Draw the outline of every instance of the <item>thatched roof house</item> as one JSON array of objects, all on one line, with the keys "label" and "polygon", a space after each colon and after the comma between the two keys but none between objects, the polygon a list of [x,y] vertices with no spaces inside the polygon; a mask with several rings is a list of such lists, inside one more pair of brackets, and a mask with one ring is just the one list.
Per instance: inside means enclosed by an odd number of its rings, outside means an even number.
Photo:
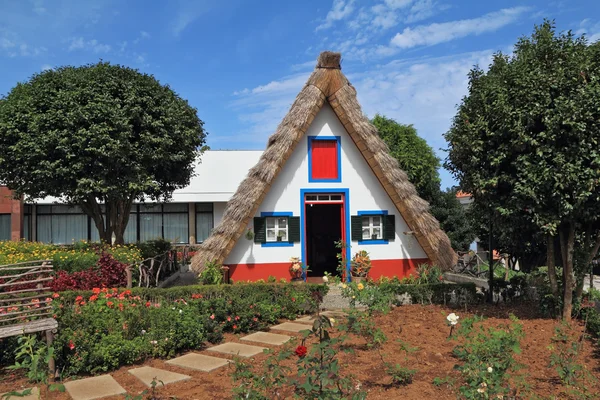
[{"label": "thatched roof house", "polygon": [[[363,113],[357,100],[356,91],[341,71],[341,53],[322,52],[315,69],[274,134],[269,138],[267,146],[259,161],[249,172],[226,207],[222,221],[202,245],[192,261],[192,269],[199,273],[209,261],[225,264],[238,271],[238,279],[257,279],[266,275],[289,276],[289,257],[298,256],[306,263],[322,272],[331,270],[331,239],[337,236],[349,245],[349,256],[359,249],[368,250],[375,270],[379,261],[379,275],[404,275],[414,269],[416,262],[430,262],[448,269],[455,262],[456,256],[445,233],[440,229],[438,221],[429,213],[427,203],[418,196],[416,191],[369,120]],[[291,202],[292,195],[301,200]]]}]

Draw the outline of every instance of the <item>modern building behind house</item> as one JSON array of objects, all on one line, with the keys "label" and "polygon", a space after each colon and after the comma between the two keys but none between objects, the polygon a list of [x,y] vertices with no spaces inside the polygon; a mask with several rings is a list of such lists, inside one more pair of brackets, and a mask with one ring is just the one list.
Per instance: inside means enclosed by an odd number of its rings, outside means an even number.
[{"label": "modern building behind house", "polygon": [[[209,236],[212,230],[220,221],[227,203],[250,168],[256,163],[263,151],[205,151],[195,169],[195,175],[187,186],[174,192],[171,201],[164,203],[147,202],[133,205],[125,235],[125,242],[132,242],[163,238],[178,244],[200,244]],[[70,244],[79,240],[99,241],[98,232],[92,220],[79,207],[66,205],[56,198],[47,198],[28,203],[13,198],[12,192],[5,187],[0,187],[0,240],[25,240],[59,244]]]}]

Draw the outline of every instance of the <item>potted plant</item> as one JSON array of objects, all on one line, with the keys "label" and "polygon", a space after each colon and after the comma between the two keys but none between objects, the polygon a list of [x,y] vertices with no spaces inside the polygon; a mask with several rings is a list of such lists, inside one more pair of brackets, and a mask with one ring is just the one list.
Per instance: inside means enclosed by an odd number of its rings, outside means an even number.
[{"label": "potted plant", "polygon": [[376,234],[372,234],[371,240],[372,238],[372,240],[376,240],[378,239],[378,235]]},{"label": "potted plant", "polygon": [[294,281],[302,281],[303,279],[302,274],[303,276],[304,269],[299,257],[293,257],[290,259],[291,265],[289,271],[291,276],[291,280]]},{"label": "potted plant", "polygon": [[352,281],[359,282],[368,275],[371,268],[371,261],[368,252],[364,250],[361,250],[354,255],[351,261],[351,269]]}]

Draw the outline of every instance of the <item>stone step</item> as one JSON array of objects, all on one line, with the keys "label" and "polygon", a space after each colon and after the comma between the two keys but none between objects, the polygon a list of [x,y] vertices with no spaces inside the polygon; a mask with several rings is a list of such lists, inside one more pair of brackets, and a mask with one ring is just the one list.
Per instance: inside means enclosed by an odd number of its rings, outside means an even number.
[{"label": "stone step", "polygon": [[235,355],[247,358],[263,352],[263,351],[268,349],[263,347],[249,345],[240,343],[227,342],[207,349],[207,351],[217,352],[231,355]]},{"label": "stone step", "polygon": [[284,323],[270,327],[271,330],[276,330],[287,331],[297,333],[304,330],[310,329],[310,327],[303,323],[288,322],[284,322]]},{"label": "stone step", "polygon": [[276,334],[267,332],[257,332],[243,337],[239,339],[243,341],[248,341],[278,346],[284,344],[292,338],[289,336],[280,334]]},{"label": "stone step", "polygon": [[[320,315],[336,319],[345,317],[347,315],[345,312],[341,311],[324,311],[320,313]],[[313,324],[316,319],[317,315],[310,315],[299,318],[293,321],[294,322],[296,323]]]},{"label": "stone step", "polygon": [[191,378],[190,376],[147,366],[131,369],[128,372],[137,378],[148,387],[152,387],[152,382],[154,379],[159,386],[165,385],[176,382],[187,380]]},{"label": "stone step", "polygon": [[126,394],[126,390],[110,375],[99,376],[67,382],[64,385],[66,390],[72,398],[74,400],[93,400],[105,397]]},{"label": "stone step", "polygon": [[179,367],[186,368],[208,372],[212,371],[229,363],[230,362],[226,359],[215,357],[194,353],[189,353],[184,355],[170,360],[165,363]]},{"label": "stone step", "polygon": [[[0,399],[5,400],[38,400],[40,397],[39,390],[36,386],[32,388],[14,390],[11,392],[19,393],[19,395],[11,395],[7,396],[7,393],[0,393]],[[26,390],[30,390],[29,394],[21,396]]]}]

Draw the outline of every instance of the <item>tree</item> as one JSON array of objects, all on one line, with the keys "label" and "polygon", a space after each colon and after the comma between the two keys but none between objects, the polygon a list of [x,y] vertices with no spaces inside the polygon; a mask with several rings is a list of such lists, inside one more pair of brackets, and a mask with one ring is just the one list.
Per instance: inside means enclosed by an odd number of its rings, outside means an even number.
[{"label": "tree", "polygon": [[377,114],[371,121],[378,130],[379,135],[388,146],[390,150],[390,154],[399,162],[400,166],[407,174],[410,182],[414,184],[420,197],[431,203],[439,194],[441,181],[439,175],[440,161],[432,149],[423,138],[419,137],[417,131],[413,125],[407,125],[401,124],[390,118]]},{"label": "tree", "polygon": [[206,133],[195,109],[168,87],[160,84],[153,76],[128,68],[103,62],[79,67],[63,67],[34,75],[28,82],[18,84],[0,102],[0,180],[19,195],[26,195],[30,198],[59,197],[69,204],[78,205],[93,219],[102,240],[110,243],[114,232],[117,243],[122,243],[132,203],[143,199],[167,200],[175,189],[187,185],[193,172],[193,164],[205,139]]},{"label": "tree", "polygon": [[410,180],[415,186],[420,197],[429,202],[432,215],[440,222],[440,226],[448,235],[455,250],[467,250],[475,237],[468,218],[463,207],[457,199],[455,189],[441,191],[440,186],[441,181],[439,175],[440,161],[432,149],[423,138],[419,137],[417,131],[413,125],[403,125],[394,120],[378,114],[373,118],[372,122],[378,130],[379,135],[389,147],[391,155],[398,160],[400,166],[407,174]]},{"label": "tree", "polygon": [[[488,210],[490,218],[524,218],[535,225],[547,238],[547,243],[554,243],[554,236],[559,237],[563,269],[562,312],[563,319],[571,319],[575,246],[576,237],[588,244],[584,259],[590,260],[600,241],[599,231],[595,229],[600,213],[600,102],[600,43],[589,45],[584,37],[576,37],[570,32],[557,34],[553,22],[547,21],[536,27],[532,36],[519,39],[511,56],[496,53],[487,73],[477,66],[470,72],[468,94],[462,101],[452,126],[445,136],[450,146],[446,165],[458,179],[462,188],[473,194],[474,202]],[[554,265],[549,265],[550,278],[556,283]]]}]

